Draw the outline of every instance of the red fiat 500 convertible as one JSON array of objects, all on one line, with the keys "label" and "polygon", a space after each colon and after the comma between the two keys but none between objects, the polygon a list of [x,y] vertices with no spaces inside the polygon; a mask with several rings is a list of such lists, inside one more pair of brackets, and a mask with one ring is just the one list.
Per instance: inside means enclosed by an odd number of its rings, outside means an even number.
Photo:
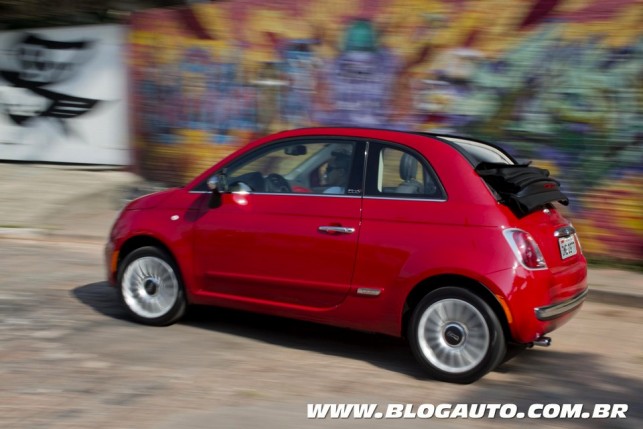
[{"label": "red fiat 500 convertible", "polygon": [[270,314],[405,337],[418,361],[437,379],[463,383],[472,382],[499,365],[509,348],[550,344],[546,334],[568,321],[581,305],[587,293],[586,264],[574,228],[553,206],[568,201],[547,171],[519,163],[497,146],[466,138],[433,134],[350,128],[313,128],[283,132],[255,141],[213,166],[186,186],[145,196],[128,204],[115,222],[106,249],[109,281],[120,290],[123,303],[135,320],[152,325],[168,325],[180,319],[189,304],[207,304]]}]

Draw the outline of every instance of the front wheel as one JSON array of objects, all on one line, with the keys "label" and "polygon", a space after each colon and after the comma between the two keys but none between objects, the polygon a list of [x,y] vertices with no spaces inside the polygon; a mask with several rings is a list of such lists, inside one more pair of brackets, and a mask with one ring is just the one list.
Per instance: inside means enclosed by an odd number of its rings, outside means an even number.
[{"label": "front wheel", "polygon": [[142,323],[157,326],[163,326],[171,324],[178,320],[185,312],[187,304],[179,272],[172,258],[165,252],[155,247],[143,247],[132,252],[125,258],[118,271],[118,281],[121,299],[127,309],[133,318]]},{"label": "front wheel", "polygon": [[506,351],[506,346],[502,327],[495,313],[484,300],[468,290],[454,287],[444,287],[427,294],[415,308],[409,326],[409,343],[416,358],[434,378],[445,381],[459,383],[470,383],[480,378],[493,369],[502,361]]}]

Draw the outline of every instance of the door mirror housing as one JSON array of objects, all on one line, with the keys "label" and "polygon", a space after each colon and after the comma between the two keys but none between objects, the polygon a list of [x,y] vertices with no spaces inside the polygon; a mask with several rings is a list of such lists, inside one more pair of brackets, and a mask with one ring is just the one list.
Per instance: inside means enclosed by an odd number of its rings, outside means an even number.
[{"label": "door mirror housing", "polygon": [[216,208],[220,206],[222,201],[221,197],[222,193],[227,191],[227,176],[223,173],[221,174],[213,175],[208,179],[207,184],[208,188],[210,189],[211,193],[208,203],[208,208]]},{"label": "door mirror housing", "polygon": [[227,180],[227,176],[222,173],[211,176],[208,180],[207,183],[208,188],[212,191],[216,190],[221,193],[228,191]]},{"label": "door mirror housing", "polygon": [[207,182],[207,186],[210,191],[212,191],[218,188],[219,180],[217,176],[216,175],[210,177]]}]

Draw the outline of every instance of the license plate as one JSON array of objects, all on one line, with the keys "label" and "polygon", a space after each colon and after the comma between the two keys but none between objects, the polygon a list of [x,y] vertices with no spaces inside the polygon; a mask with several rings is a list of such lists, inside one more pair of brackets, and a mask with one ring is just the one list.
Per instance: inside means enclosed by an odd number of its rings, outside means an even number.
[{"label": "license plate", "polygon": [[559,238],[559,245],[561,256],[563,260],[573,256],[577,254],[577,248],[575,240],[573,236],[567,237]]}]

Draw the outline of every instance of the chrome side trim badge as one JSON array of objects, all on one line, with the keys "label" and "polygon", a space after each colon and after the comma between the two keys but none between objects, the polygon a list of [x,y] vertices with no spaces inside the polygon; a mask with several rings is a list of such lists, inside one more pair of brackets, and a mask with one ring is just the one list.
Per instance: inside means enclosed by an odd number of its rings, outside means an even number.
[{"label": "chrome side trim badge", "polygon": [[381,293],[381,289],[369,288],[358,288],[357,290],[357,294],[359,295],[372,296],[379,296]]}]

